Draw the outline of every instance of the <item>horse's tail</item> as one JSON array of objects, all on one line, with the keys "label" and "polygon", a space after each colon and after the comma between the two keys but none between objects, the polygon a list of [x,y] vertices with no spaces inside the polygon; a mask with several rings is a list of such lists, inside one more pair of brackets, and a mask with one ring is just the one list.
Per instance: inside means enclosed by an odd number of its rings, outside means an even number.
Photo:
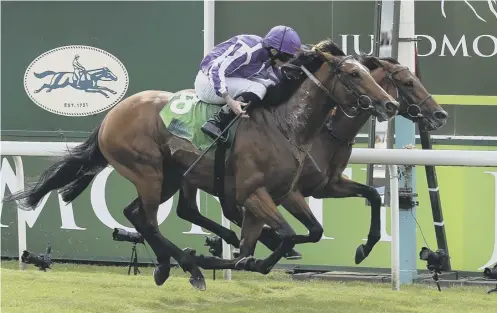
[{"label": "horse's tail", "polygon": [[49,75],[53,75],[57,73],[53,71],[44,71],[46,72],[38,73],[34,73],[34,76],[37,78],[43,78]]},{"label": "horse's tail", "polygon": [[102,154],[98,145],[98,141],[99,125],[84,142],[72,149],[57,162],[43,172],[35,185],[22,191],[13,194],[3,200],[4,202],[24,199],[24,203],[21,204],[22,207],[32,208],[36,207],[43,197],[51,191],[59,189],[63,200],[68,203],[76,199],[91,182],[93,178],[107,166],[108,162]]}]

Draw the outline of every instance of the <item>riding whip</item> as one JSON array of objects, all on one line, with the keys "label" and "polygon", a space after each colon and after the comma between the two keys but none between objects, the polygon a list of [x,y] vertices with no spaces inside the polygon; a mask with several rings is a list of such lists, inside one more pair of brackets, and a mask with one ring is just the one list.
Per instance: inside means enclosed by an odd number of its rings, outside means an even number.
[{"label": "riding whip", "polygon": [[[196,165],[205,155],[218,141],[220,137],[224,135],[236,121],[240,118],[242,114],[238,114],[225,128],[221,133],[201,154],[191,166],[187,169],[183,175],[185,178],[188,174]],[[251,106],[252,102],[249,102],[245,107],[245,112]]]}]

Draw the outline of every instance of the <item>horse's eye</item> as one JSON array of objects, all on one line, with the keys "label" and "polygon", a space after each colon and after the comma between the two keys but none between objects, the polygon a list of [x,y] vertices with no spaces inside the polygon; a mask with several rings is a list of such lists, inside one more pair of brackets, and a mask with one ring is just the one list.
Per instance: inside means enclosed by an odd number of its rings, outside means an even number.
[{"label": "horse's eye", "polygon": [[407,81],[409,82],[405,83],[405,86],[411,88],[414,86],[413,82],[411,81]]},{"label": "horse's eye", "polygon": [[359,73],[355,71],[349,74],[353,77],[359,77]]}]

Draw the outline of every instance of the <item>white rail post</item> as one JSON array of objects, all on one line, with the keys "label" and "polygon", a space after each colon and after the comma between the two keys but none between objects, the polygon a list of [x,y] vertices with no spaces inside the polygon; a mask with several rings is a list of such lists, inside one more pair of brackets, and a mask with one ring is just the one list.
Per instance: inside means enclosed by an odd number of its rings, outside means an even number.
[{"label": "white rail post", "polygon": [[[208,54],[213,48],[215,43],[215,0],[204,0],[204,28],[203,32],[204,40],[204,56]],[[231,259],[231,246],[223,240],[222,242],[223,256],[224,259]],[[230,221],[222,215],[221,220],[222,225],[230,230]],[[223,275],[225,280],[231,280],[231,270],[223,270]]]},{"label": "white rail post", "polygon": [[[411,284],[417,276],[416,255],[416,225],[414,217],[416,216],[416,205],[414,204],[402,209],[399,213],[400,224],[403,224],[399,231],[401,244],[400,249],[400,280],[402,284]],[[404,0],[396,3],[400,6],[398,30],[398,60],[401,64],[406,65],[413,73],[415,69],[415,45],[413,40],[415,37],[415,5],[414,0]],[[415,124],[403,117],[397,116],[395,119],[395,147],[398,149],[415,144]],[[406,174],[399,180],[400,187],[411,189],[411,193],[416,193],[416,181],[415,168],[401,162],[399,168]]]},{"label": "white rail post", "polygon": [[[18,203],[17,207],[18,225],[18,248],[19,264],[19,268],[22,270],[26,269],[26,264],[22,263],[21,258],[23,251],[27,249],[27,244],[26,223],[24,209],[23,211]],[[24,177],[23,164],[22,160],[20,156],[13,156],[16,171],[17,183],[17,187],[19,191],[24,190]]]},{"label": "white rail post", "polygon": [[399,214],[399,196],[398,189],[399,185],[398,174],[398,169],[397,165],[389,165],[390,183],[390,193],[391,197],[390,201],[391,217],[391,239],[392,237],[391,246],[391,276],[392,290],[398,291],[400,288],[400,247]]}]

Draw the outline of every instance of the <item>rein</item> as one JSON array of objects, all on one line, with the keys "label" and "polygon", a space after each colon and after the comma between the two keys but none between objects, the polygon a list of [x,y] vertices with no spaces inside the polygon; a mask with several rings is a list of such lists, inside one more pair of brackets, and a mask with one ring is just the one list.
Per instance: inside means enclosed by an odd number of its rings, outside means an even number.
[{"label": "rein", "polygon": [[[363,110],[368,110],[373,108],[371,98],[368,96],[360,93],[354,85],[347,79],[343,78],[340,68],[346,60],[353,58],[353,56],[349,55],[342,59],[332,70],[333,78],[337,78],[331,91],[326,88],[321,81],[314,76],[306,67],[302,65],[299,67],[292,64],[286,64],[285,67],[302,70],[308,78],[320,88],[331,100],[330,109],[337,107],[339,107],[344,114],[349,118],[353,118],[359,114],[358,107]],[[353,106],[350,109],[356,113],[354,116],[346,113],[346,110],[341,103],[333,94],[337,80],[340,80],[345,87],[357,97],[357,107]],[[296,144],[284,134],[284,132],[280,129],[282,134],[291,145],[299,151],[308,155],[312,160],[315,167],[319,169],[316,163],[310,154],[310,150],[312,149],[312,144],[306,145],[306,147],[302,147]],[[322,54],[325,62],[330,65],[332,65],[318,49],[317,51]]]}]

